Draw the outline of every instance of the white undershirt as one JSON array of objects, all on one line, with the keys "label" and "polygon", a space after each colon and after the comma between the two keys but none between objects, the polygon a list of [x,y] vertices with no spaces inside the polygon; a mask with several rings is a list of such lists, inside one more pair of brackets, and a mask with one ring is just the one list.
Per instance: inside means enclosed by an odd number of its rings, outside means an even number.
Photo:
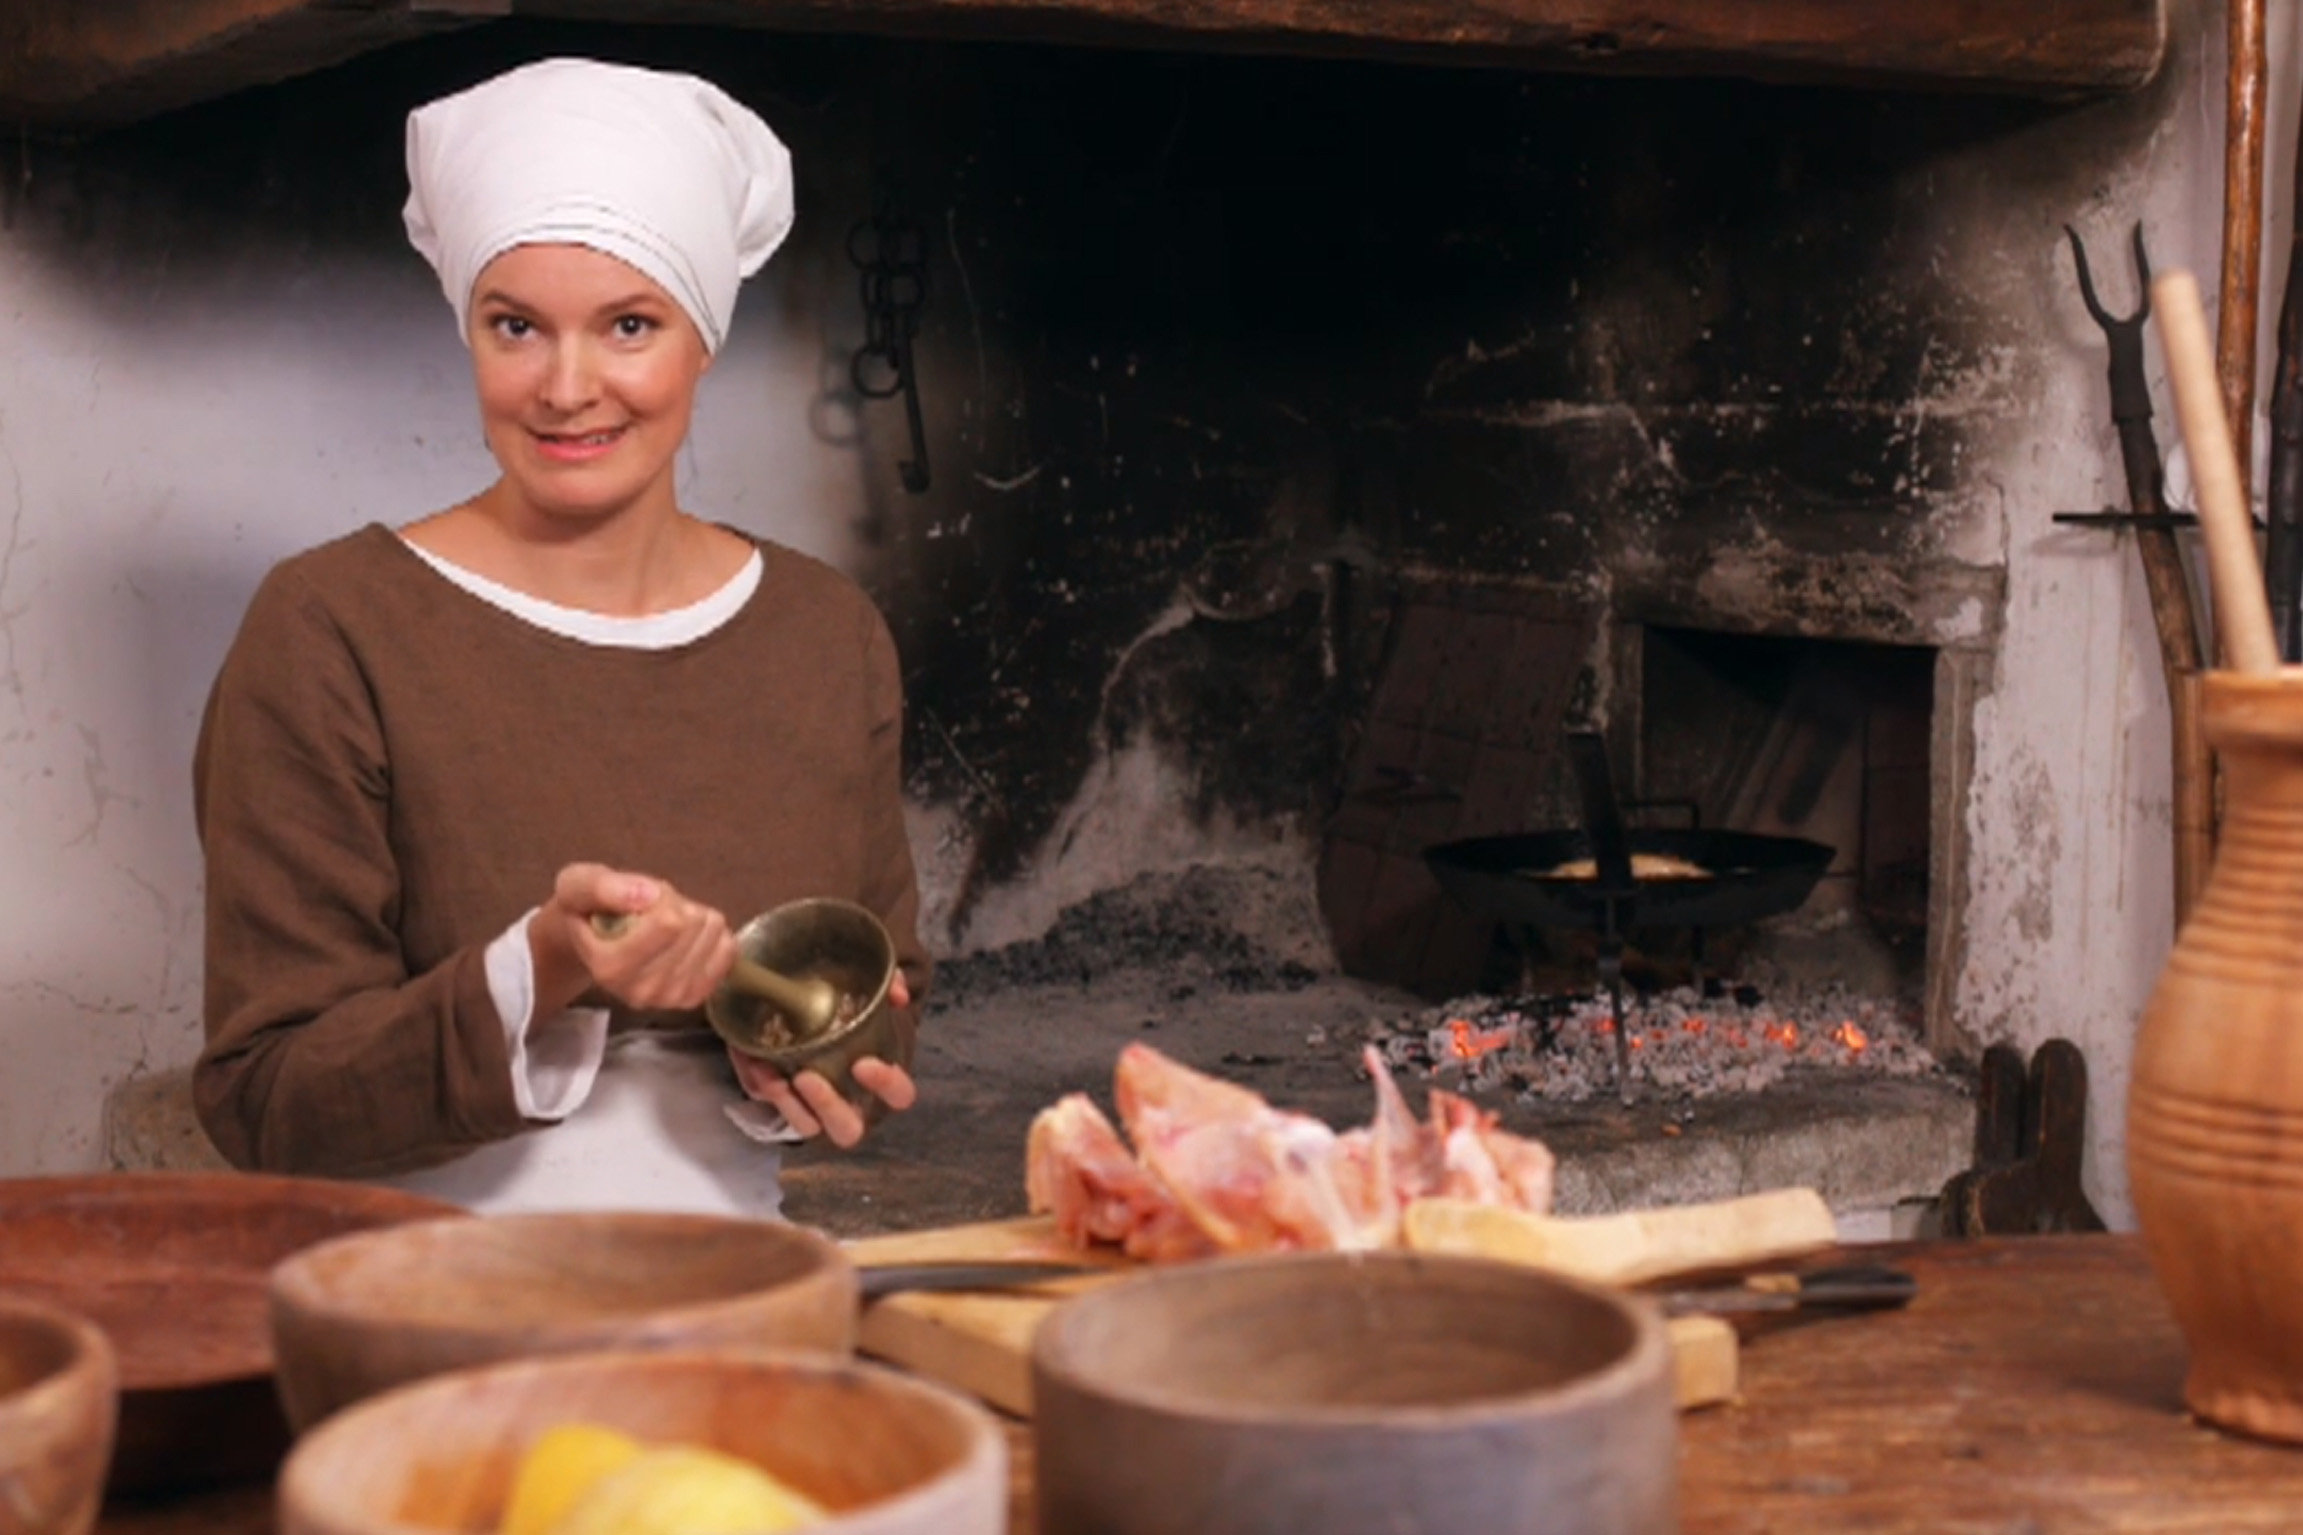
[{"label": "white undershirt", "polygon": [[[527,933],[534,907],[488,945],[483,958],[488,987],[505,1031],[516,1105],[525,1118],[545,1123],[563,1120],[586,1102],[595,1086],[607,1047],[609,1010],[574,1006],[542,1021],[534,1020],[534,960]],[[717,630],[744,608],[762,579],[763,561],[756,548],[729,581],[695,604],[631,618],[562,606],[507,587],[444,559],[403,538],[407,547],[452,584],[536,627],[589,645],[657,651],[689,644]],[[798,1140],[773,1107],[745,1100],[725,1105],[728,1116],[748,1137],[761,1141]]]},{"label": "white undershirt", "polygon": [[691,605],[645,615],[615,616],[556,604],[507,587],[453,563],[403,538],[403,543],[451,583],[538,628],[592,645],[633,649],[666,649],[694,642],[720,628],[741,610],[758,587],[764,566],[757,548],[752,550],[742,568],[717,590]]}]

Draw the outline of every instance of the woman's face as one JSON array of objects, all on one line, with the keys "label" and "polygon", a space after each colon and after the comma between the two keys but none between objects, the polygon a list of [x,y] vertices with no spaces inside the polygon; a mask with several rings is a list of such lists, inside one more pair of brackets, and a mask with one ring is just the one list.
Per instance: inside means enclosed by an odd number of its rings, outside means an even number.
[{"label": "woman's face", "polygon": [[711,358],[688,314],[655,282],[617,258],[574,244],[517,246],[489,262],[475,282],[468,323],[478,398],[487,442],[522,510],[547,518],[593,519],[659,500],[667,511],[674,503],[674,458],[689,428],[696,386]]}]

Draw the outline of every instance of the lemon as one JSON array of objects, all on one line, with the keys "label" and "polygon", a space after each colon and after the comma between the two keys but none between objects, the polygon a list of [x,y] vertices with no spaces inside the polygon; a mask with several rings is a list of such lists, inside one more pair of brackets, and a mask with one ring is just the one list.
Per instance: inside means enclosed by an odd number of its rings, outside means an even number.
[{"label": "lemon", "polygon": [[501,1526],[501,1535],[542,1535],[565,1516],[568,1510],[600,1480],[643,1454],[642,1444],[622,1432],[600,1425],[582,1422],[567,1422],[550,1427],[534,1441],[518,1466]]},{"label": "lemon", "polygon": [[768,1535],[800,1529],[829,1517],[821,1507],[754,1464],[720,1452],[686,1444],[648,1448],[592,1483],[551,1527],[547,1535]]}]

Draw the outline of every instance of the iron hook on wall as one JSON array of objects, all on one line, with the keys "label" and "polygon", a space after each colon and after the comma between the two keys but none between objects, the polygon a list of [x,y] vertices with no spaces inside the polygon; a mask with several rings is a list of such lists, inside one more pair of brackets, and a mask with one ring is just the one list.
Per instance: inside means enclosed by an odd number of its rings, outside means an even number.
[{"label": "iron hook on wall", "polygon": [[904,398],[912,457],[898,464],[902,485],[911,494],[923,494],[930,485],[930,470],[912,348],[926,294],[926,243],[919,224],[886,214],[875,214],[852,227],[846,244],[849,258],[859,270],[867,338],[852,360],[850,378],[858,394],[868,399]]}]

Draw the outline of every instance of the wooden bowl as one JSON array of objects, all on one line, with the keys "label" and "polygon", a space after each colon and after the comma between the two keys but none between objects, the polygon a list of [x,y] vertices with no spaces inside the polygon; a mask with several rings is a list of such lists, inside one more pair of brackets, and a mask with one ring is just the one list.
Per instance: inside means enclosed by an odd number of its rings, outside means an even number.
[{"label": "wooden bowl", "polygon": [[607,1352],[515,1361],[443,1375],[371,1398],[331,1418],[298,1441],[280,1476],[279,1501],[281,1535],[410,1535],[422,1531],[484,1531],[497,1527],[516,1463],[538,1432],[564,1421],[596,1421],[646,1441],[695,1443],[753,1460],[836,1514],[813,1529],[824,1535],[1005,1535],[1008,1500],[1005,1439],[988,1412],[954,1392],[877,1367],[806,1352]]},{"label": "wooden bowl", "polygon": [[116,1355],[103,1332],[91,1321],[56,1308],[20,1299],[0,1299],[0,1535],[87,1535],[97,1519],[114,1442],[118,1399]]},{"label": "wooden bowl", "polygon": [[456,1207],[413,1195],[351,1183],[237,1173],[153,1172],[0,1180],[0,1294],[60,1305],[99,1324],[115,1350],[121,1395],[109,1490],[137,1494],[270,1476],[286,1449],[288,1434],[272,1383],[272,1348],[265,1316],[265,1285],[271,1267],[290,1252],[340,1233],[452,1212]]},{"label": "wooden bowl", "polygon": [[1525,1268],[1471,1259],[1387,1253],[1319,1254],[1193,1264],[1120,1281],[1067,1300],[1038,1328],[1033,1349],[1037,1498],[1042,1535],[1238,1535],[1243,1532],[1391,1535],[1398,1531],[1545,1531],[1549,1535],[1651,1535],[1676,1530],[1676,1426],[1667,1338],[1659,1316],[1643,1301]]},{"label": "wooden bowl", "polygon": [[816,1349],[844,1356],[853,1350],[859,1303],[854,1268],[841,1247],[818,1232],[778,1222],[694,1214],[631,1212],[551,1212],[417,1223],[322,1243],[279,1265],[271,1279],[271,1317],[281,1398],[299,1433],[336,1410],[383,1389],[449,1370],[522,1356],[606,1349],[777,1347]]}]

